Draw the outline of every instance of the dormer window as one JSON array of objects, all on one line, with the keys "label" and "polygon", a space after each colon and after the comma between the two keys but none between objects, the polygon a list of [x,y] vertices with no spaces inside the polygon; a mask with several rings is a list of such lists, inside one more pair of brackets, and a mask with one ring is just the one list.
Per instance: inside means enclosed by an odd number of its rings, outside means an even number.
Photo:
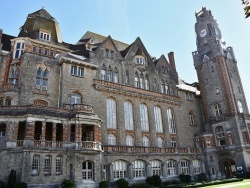
[{"label": "dormer window", "polygon": [[51,34],[40,31],[39,35],[39,39],[50,42]]},{"label": "dormer window", "polygon": [[14,54],[13,55],[14,57],[12,58],[16,59],[20,58],[21,54],[23,54],[25,45],[24,46],[24,41],[16,41],[15,46]]},{"label": "dormer window", "polygon": [[135,58],[136,64],[146,65],[145,64],[145,58],[142,56],[136,56]]}]

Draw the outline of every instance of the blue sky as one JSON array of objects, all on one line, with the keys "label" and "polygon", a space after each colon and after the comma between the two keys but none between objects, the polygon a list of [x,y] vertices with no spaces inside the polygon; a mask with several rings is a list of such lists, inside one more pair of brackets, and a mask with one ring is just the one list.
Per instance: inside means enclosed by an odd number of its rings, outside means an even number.
[{"label": "blue sky", "polygon": [[250,106],[250,78],[249,74],[250,66],[250,18],[245,19],[243,7],[240,0],[74,0],[70,1],[62,0],[44,0],[40,1],[20,0],[1,1],[0,22],[0,28],[3,29],[4,33],[16,36],[18,33],[28,14],[36,11],[44,7],[59,23],[62,35],[64,41],[70,43],[76,43],[86,31],[90,31],[98,33],[105,36],[111,35],[111,37],[126,43],[130,44],[139,36],[150,54],[158,59],[163,53],[166,57],[171,50],[175,53],[176,66],[180,78],[190,83],[197,81],[196,73],[193,65],[192,52],[196,50],[196,43],[194,27],[195,21],[195,11],[200,10],[202,6],[211,10],[218,23],[227,46],[233,46],[247,100]]}]

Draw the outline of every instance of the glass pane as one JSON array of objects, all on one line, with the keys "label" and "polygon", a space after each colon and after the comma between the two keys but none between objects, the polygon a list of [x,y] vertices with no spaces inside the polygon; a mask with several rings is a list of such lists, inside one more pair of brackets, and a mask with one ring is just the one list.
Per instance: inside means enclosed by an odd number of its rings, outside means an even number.
[{"label": "glass pane", "polygon": [[46,69],[43,74],[43,78],[47,78],[48,72]]},{"label": "glass pane", "polygon": [[37,70],[37,77],[41,77],[42,72],[40,68]]},{"label": "glass pane", "polygon": [[42,79],[38,78],[36,80],[36,85],[40,86],[41,84],[41,80]]}]

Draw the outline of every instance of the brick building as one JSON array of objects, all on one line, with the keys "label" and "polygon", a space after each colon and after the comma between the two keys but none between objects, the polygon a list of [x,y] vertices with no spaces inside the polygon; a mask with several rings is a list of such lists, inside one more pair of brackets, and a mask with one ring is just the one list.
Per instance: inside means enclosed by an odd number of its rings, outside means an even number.
[{"label": "brick building", "polygon": [[235,176],[237,169],[246,171],[250,166],[249,113],[235,58],[232,47],[227,47],[222,39],[220,30],[216,21],[209,10],[204,8],[196,14],[197,51],[193,53],[194,63],[200,83],[189,84],[179,79],[175,64],[174,53],[170,51],[167,58],[163,55],[158,59],[151,56],[138,37],[131,45],[89,31],[75,44],[66,43],[62,39],[57,21],[44,9],[29,14],[17,37],[5,34],[0,29],[0,161],[1,167],[0,180],[7,182],[10,169],[16,169],[17,180],[36,186],[40,184],[53,185],[59,184],[65,179],[72,179],[81,187],[95,187],[101,180],[105,179],[111,182],[124,177],[131,182],[144,179],[149,176],[159,174],[163,180],[175,177],[182,173],[194,176],[202,172],[207,174],[210,179]]}]

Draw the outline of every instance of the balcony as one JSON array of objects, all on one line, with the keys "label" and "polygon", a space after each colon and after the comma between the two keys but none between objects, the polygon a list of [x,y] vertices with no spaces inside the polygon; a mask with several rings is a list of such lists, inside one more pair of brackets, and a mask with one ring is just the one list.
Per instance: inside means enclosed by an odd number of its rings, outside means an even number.
[{"label": "balcony", "polygon": [[201,153],[201,149],[197,148],[168,148],[150,147],[130,146],[116,146],[106,145],[104,146],[103,147],[103,151],[106,152],[111,152],[128,153],[177,153],[179,154],[184,153],[182,154],[189,153],[196,154]]},{"label": "balcony", "polygon": [[144,99],[166,103],[176,105],[180,105],[181,103],[181,98],[177,96],[174,96],[161,93],[143,89],[134,87],[106,81],[104,80],[100,80],[94,79],[94,85],[95,89],[102,91],[112,92],[113,93],[117,93],[121,95],[131,96]]},{"label": "balcony", "polygon": [[51,141],[47,141],[35,140],[31,141],[23,140],[20,140],[9,143],[7,143],[7,148],[27,148],[27,147],[31,149],[72,149],[84,151],[85,150],[89,150],[102,151],[101,144],[93,141],[83,141],[78,143],[72,142],[67,142]]},{"label": "balcony", "polygon": [[76,111],[83,112],[93,113],[94,111],[93,112],[93,107],[91,105],[81,104],[64,104],[63,107],[64,105],[64,109],[72,110]]},{"label": "balcony", "polygon": [[2,84],[1,89],[3,91],[7,91],[12,90],[19,91],[19,89],[18,85],[13,85],[15,84],[6,83],[8,84]]}]

